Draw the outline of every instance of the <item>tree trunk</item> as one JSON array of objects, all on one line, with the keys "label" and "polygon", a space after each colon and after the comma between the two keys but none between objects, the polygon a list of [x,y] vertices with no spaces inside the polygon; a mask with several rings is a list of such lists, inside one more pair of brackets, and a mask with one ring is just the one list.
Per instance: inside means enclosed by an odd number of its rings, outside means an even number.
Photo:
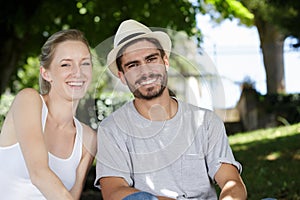
[{"label": "tree trunk", "polygon": [[17,63],[20,59],[19,52],[17,49],[18,45],[15,45],[16,42],[11,38],[12,39],[8,39],[2,43],[3,45],[1,49],[0,60],[0,95],[3,93],[8,85],[11,74],[15,71],[17,67]]},{"label": "tree trunk", "polygon": [[260,40],[263,57],[264,66],[266,71],[267,87],[267,94],[277,94],[286,92],[285,84],[284,69],[284,58],[283,49],[285,36],[272,24],[268,22],[264,21],[260,19],[255,19],[255,23],[259,33]]}]

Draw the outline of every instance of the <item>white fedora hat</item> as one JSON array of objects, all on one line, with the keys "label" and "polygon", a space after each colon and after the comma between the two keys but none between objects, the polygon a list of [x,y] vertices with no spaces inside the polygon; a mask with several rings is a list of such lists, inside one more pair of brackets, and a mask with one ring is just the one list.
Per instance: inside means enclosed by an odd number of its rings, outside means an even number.
[{"label": "white fedora hat", "polygon": [[170,37],[165,32],[159,31],[152,31],[151,29],[144,25],[134,20],[130,19],[125,21],[121,23],[118,29],[114,39],[114,47],[109,53],[107,56],[107,64],[112,73],[116,76],[118,76],[118,70],[116,62],[116,59],[119,51],[124,45],[133,40],[140,38],[152,38],[157,39],[168,57],[169,57],[171,51],[171,47],[172,45]]}]

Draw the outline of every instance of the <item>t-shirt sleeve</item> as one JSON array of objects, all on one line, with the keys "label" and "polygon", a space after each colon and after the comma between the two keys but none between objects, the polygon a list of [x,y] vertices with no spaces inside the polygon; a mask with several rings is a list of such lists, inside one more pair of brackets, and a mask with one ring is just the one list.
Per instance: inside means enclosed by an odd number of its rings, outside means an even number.
[{"label": "t-shirt sleeve", "polygon": [[241,164],[237,161],[235,159],[231,148],[229,144],[228,138],[226,132],[223,121],[216,115],[213,113],[211,113],[211,116],[206,118],[209,120],[207,124],[207,141],[208,139],[207,148],[207,154],[206,156],[208,168],[208,173],[212,180],[214,180],[214,177],[216,173],[220,167],[222,163],[233,164],[238,170],[240,174],[242,170],[242,168]]},{"label": "t-shirt sleeve", "polygon": [[101,124],[98,129],[97,138],[98,142],[97,144],[96,167],[96,178],[94,183],[95,187],[100,188],[99,180],[103,177],[119,177],[124,178],[131,187],[133,183],[130,174],[131,170],[130,159],[126,146],[125,139],[113,133],[118,133],[111,129],[102,127],[101,128]]}]

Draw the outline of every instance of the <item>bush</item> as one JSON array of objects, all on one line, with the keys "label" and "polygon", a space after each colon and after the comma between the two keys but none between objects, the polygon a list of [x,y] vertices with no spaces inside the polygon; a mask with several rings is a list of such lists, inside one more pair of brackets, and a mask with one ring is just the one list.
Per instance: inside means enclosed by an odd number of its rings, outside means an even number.
[{"label": "bush", "polygon": [[0,131],[2,126],[2,125],[6,115],[15,96],[9,92],[8,91],[6,92],[5,93],[1,95],[0,100]]}]

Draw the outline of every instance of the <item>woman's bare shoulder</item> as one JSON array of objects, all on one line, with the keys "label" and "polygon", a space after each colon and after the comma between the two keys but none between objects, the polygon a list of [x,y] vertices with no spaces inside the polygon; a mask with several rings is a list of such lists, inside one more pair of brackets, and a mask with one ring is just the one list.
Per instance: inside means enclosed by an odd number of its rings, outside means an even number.
[{"label": "woman's bare shoulder", "polygon": [[17,93],[16,98],[17,99],[21,98],[22,99],[32,99],[30,100],[40,99],[40,95],[37,90],[36,90],[32,88],[27,88],[23,89]]},{"label": "woman's bare shoulder", "polygon": [[39,107],[42,105],[42,101],[40,97],[40,94],[35,89],[29,88],[25,88],[18,92],[12,103],[11,110],[14,110],[15,107],[18,111],[20,109],[24,110],[28,110]]}]

